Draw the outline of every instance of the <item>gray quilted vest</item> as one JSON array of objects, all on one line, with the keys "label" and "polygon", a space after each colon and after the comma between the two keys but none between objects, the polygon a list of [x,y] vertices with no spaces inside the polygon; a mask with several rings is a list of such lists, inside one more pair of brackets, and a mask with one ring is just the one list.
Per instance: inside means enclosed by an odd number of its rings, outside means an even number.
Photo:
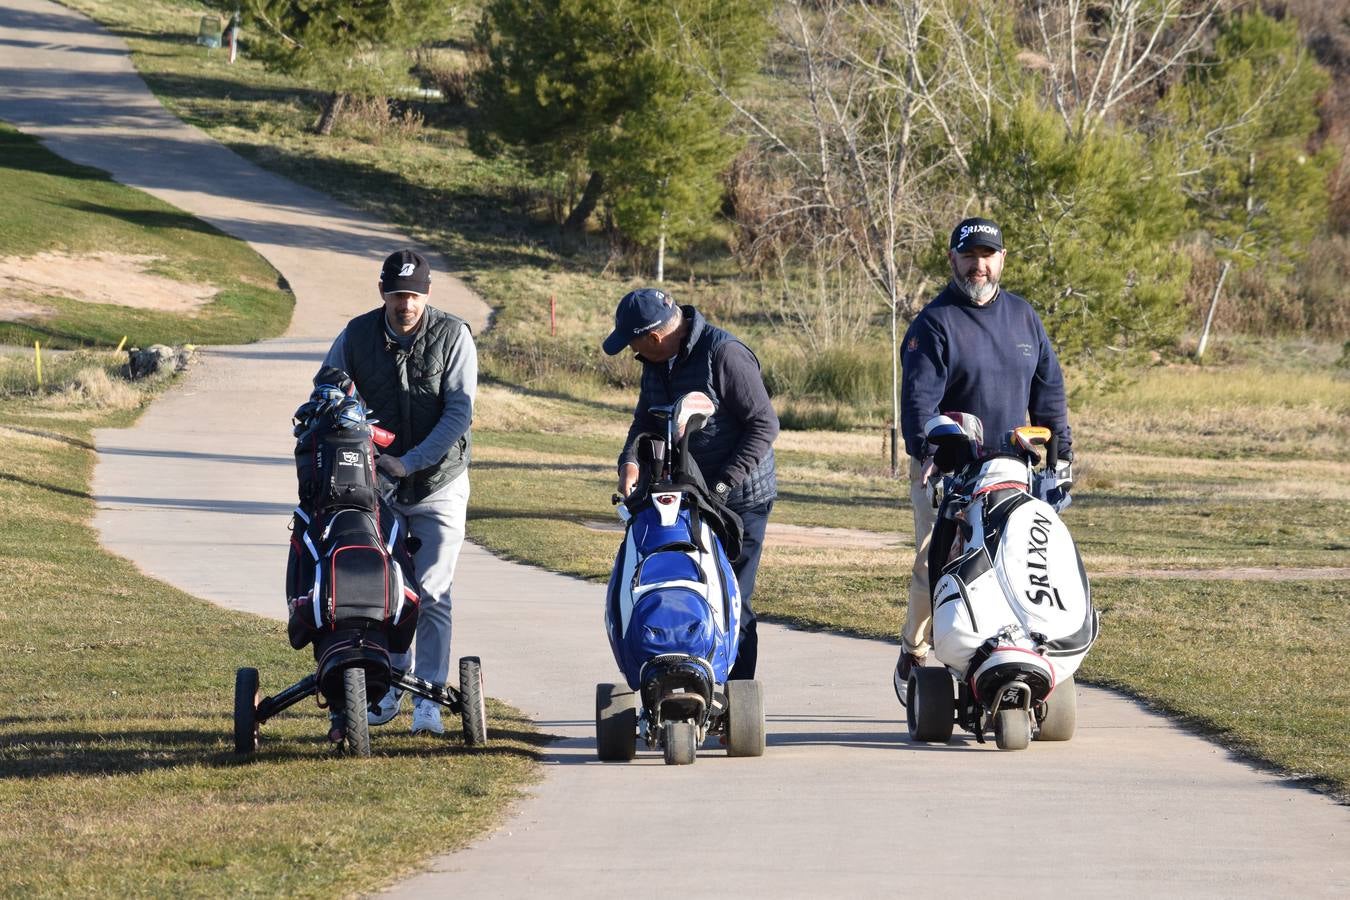
[{"label": "gray quilted vest", "polygon": [[[438,422],[445,408],[441,398],[441,384],[455,344],[462,337],[465,321],[428,305],[411,347],[406,352],[386,332],[383,306],[353,319],[346,326],[345,357],[357,389],[381,427],[394,432],[397,438],[388,452],[400,456],[425,439]],[[445,456],[435,464],[400,480],[398,498],[401,503],[419,502],[460,475],[469,464],[471,437],[467,431]]]}]

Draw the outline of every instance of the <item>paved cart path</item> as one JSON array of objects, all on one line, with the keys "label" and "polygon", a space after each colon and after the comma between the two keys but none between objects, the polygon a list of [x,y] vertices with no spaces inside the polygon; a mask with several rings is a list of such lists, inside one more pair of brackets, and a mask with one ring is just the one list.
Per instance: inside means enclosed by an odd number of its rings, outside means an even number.
[{"label": "paved cart path", "polygon": [[[691,767],[665,767],[649,753],[630,766],[593,762],[593,685],[616,674],[603,634],[600,587],[502,561],[468,546],[456,585],[456,655],[481,654],[489,693],[519,706],[560,739],[546,751],[547,776],[501,827],[464,850],[435,859],[427,872],[393,887],[396,896],[625,897],[650,893],[698,897],[960,895],[989,891],[1008,896],[1350,896],[1350,810],[1254,767],[1108,691],[1081,689],[1078,737],[1009,754],[962,737],[943,747],[908,745],[889,679],[897,648],[885,643],[763,626],[762,668],[771,737],[765,758],[733,760],[710,748]],[[213,351],[131,429],[98,433],[97,520],[105,545],[156,576],[223,606],[278,618],[286,520],[294,487],[287,422],[325,345],[347,317],[372,305],[375,267],[386,250],[407,240],[364,216],[249,165],[165,113],[132,71],[124,43],[77,15],[44,0],[7,0],[0,9],[0,115],[69,159],[98,166],[250,242],[282,272],[298,296],[295,319],[285,338]],[[485,307],[440,275],[435,300],[483,324]]]}]

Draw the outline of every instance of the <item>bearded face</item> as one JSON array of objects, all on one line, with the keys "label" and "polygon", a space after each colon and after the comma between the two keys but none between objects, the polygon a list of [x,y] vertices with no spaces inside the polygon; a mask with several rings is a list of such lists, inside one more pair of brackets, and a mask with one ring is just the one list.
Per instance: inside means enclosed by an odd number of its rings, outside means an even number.
[{"label": "bearded face", "polygon": [[398,335],[407,335],[416,330],[426,306],[428,295],[407,291],[381,294],[385,306],[387,322]]},{"label": "bearded face", "polygon": [[975,305],[983,305],[989,302],[996,296],[1006,253],[1004,250],[994,250],[986,247],[976,246],[967,251],[950,251],[949,255],[953,276],[953,282]]}]

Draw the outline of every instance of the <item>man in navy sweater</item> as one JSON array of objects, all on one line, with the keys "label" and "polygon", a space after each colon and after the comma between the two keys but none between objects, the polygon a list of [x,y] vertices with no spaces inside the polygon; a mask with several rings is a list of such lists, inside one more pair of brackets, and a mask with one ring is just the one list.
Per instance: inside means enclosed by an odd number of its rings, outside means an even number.
[{"label": "man in navy sweater", "polygon": [[901,636],[902,649],[895,673],[896,688],[901,697],[912,666],[922,665],[930,648],[932,604],[927,556],[936,515],[928,489],[929,481],[937,477],[922,431],[927,420],[942,412],[972,413],[982,421],[986,444],[996,443],[1013,428],[1028,423],[1049,427],[1058,440],[1060,459],[1072,459],[1072,447],[1062,371],[1039,316],[1025,299],[999,287],[1006,254],[1000,227],[985,218],[969,218],[958,224],[951,236],[948,253],[953,277],[945,289],[918,314],[908,329],[903,344],[901,428],[910,459],[909,474],[917,552],[912,571],[906,619]]},{"label": "man in navy sweater", "polygon": [[742,598],[739,650],[729,679],[754,679],[757,660],[757,621],[750,604],[768,520],[776,494],[776,469],[772,445],[780,426],[767,392],[756,356],[740,339],[708,322],[693,306],[681,306],[663,289],[645,288],[626,293],[617,306],[614,331],[602,342],[605,353],[615,355],[628,348],[643,365],[639,397],[624,448],[618,459],[618,492],[625,497],[634,490],[639,474],[634,441],[643,432],[663,433],[664,423],[649,411],[654,406],[669,404],[691,391],[704,391],[718,407],[706,425],[691,437],[690,450],[704,477],[722,502],[741,517],[744,530],[741,554],[732,563]]}]

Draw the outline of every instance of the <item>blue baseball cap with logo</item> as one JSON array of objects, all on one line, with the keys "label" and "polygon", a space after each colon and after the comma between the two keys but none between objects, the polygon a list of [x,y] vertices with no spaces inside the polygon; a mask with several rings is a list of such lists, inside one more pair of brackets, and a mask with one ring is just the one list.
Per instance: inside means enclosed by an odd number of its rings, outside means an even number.
[{"label": "blue baseball cap with logo", "polygon": [[642,288],[628,293],[622,297],[616,309],[614,330],[603,342],[602,346],[606,354],[615,355],[621,352],[632,340],[669,322],[679,312],[673,298],[663,290],[652,288]]},{"label": "blue baseball cap with logo", "polygon": [[983,246],[997,251],[1004,249],[1001,230],[997,224],[988,219],[975,217],[963,220],[955,227],[950,240],[950,249],[956,252],[965,252],[977,246]]}]

